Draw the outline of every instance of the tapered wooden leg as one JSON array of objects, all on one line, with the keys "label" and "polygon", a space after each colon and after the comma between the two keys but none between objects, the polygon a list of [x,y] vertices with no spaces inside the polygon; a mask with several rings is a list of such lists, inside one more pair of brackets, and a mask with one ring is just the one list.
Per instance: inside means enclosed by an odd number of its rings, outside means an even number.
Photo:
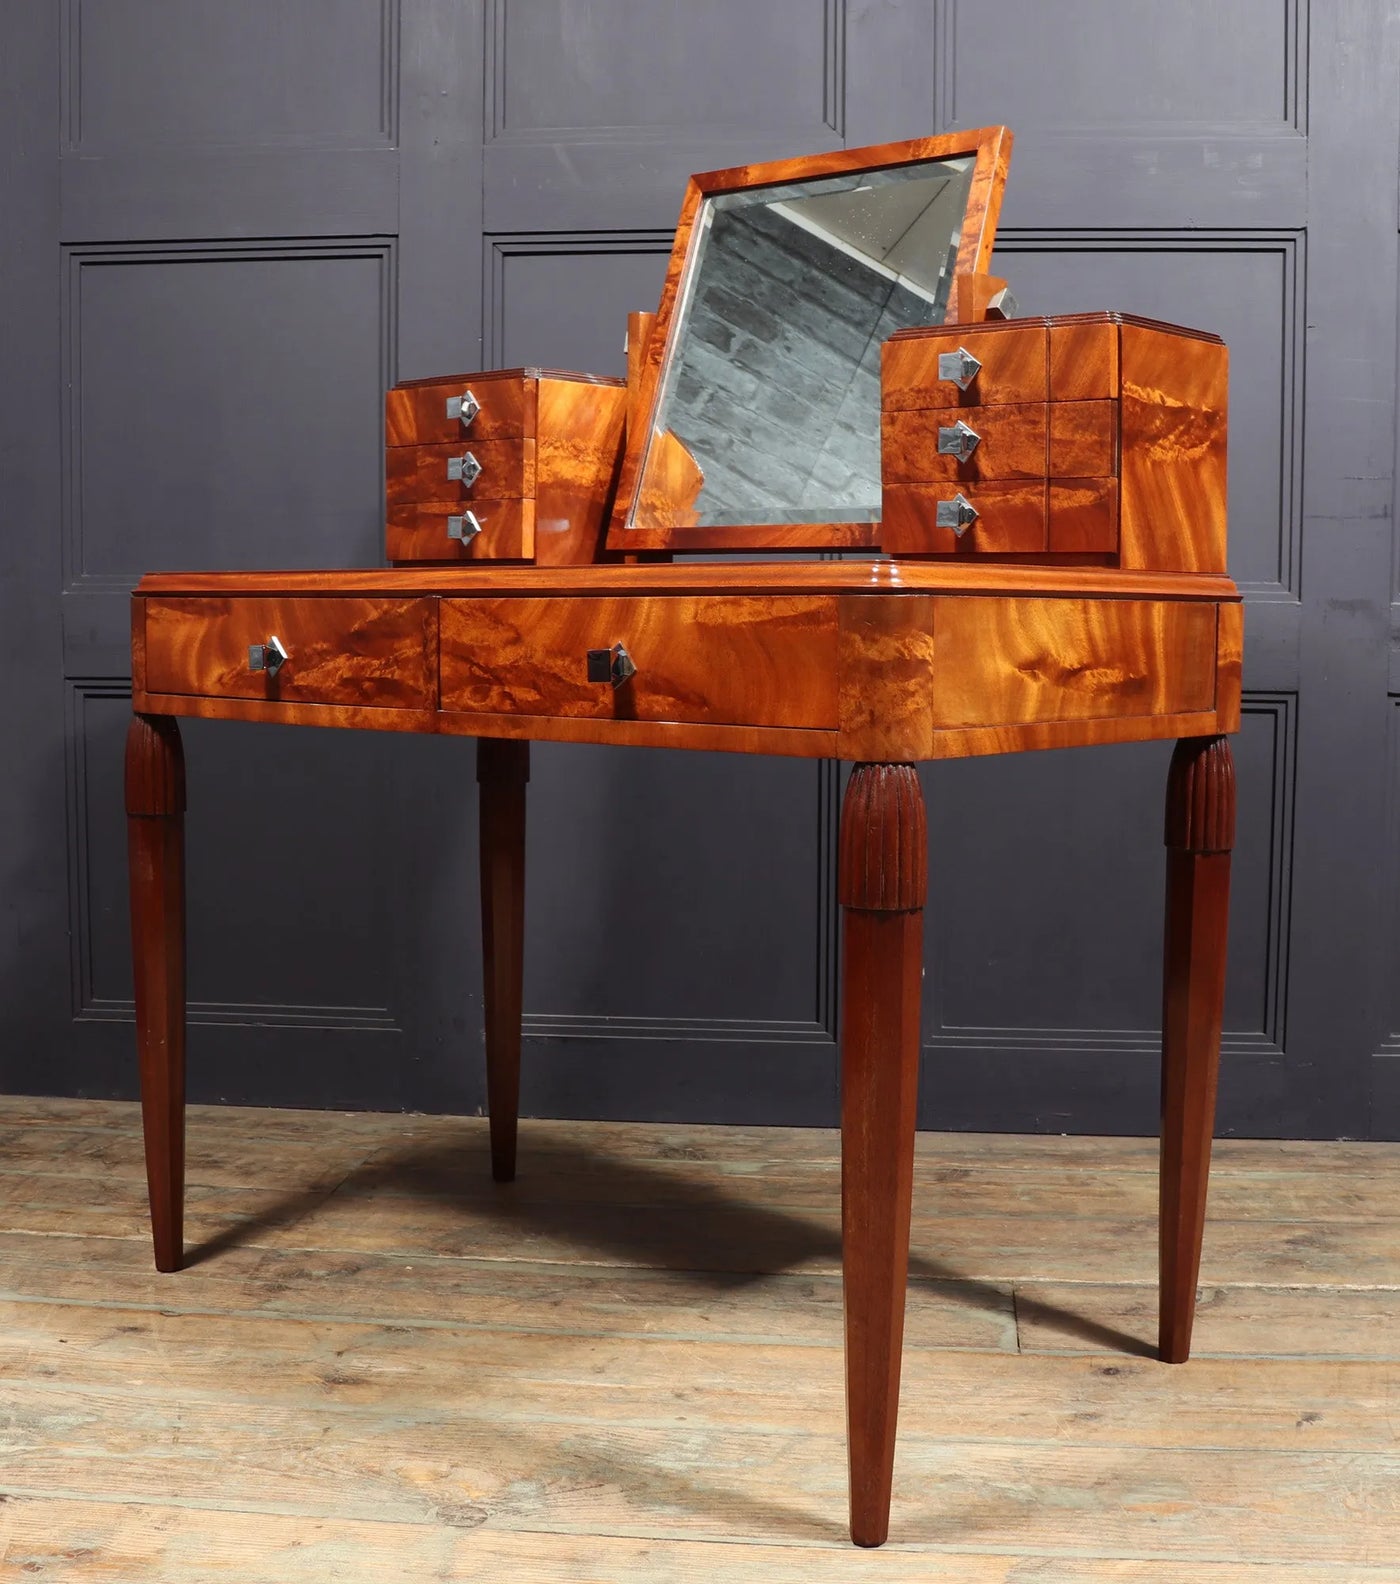
[{"label": "tapered wooden leg", "polygon": [[858,765],[845,793],[841,823],[839,895],[843,910],[842,1135],[842,1213],[851,1535],[857,1545],[880,1546],[888,1534],[905,1309],[919,1056],[923,906],[926,892],[927,852],[924,799],[915,769],[908,765]]},{"label": "tapered wooden leg", "polygon": [[1161,1119],[1159,1356],[1166,1362],[1183,1362],[1189,1357],[1199,1271],[1216,1100],[1225,983],[1230,867],[1235,821],[1235,778],[1227,737],[1182,739],[1176,746],[1169,776],[1166,815],[1167,865]]},{"label": "tapered wooden leg", "polygon": [[185,791],[183,756],[178,724],[171,717],[134,715],[129,728],[126,751],[126,787],[135,1004],[147,1177],[156,1268],[164,1272],[179,1270],[183,1255],[185,1060],[185,916],[183,834]]},{"label": "tapered wooden leg", "polygon": [[493,1178],[510,1182],[515,1177],[521,1043],[523,963],[526,786],[529,774],[529,743],[524,741],[480,738],[477,751],[479,799],[487,1091]]}]

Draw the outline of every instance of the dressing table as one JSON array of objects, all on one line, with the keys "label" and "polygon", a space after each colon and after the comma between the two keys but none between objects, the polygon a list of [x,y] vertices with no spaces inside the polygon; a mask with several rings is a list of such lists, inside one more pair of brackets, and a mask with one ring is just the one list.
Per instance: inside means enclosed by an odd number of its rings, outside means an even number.
[{"label": "dressing table", "polygon": [[[1003,284],[987,274],[1012,138],[998,128],[701,175],[689,183],[658,314],[632,316],[627,383],[526,368],[411,382],[387,395],[387,569],[153,574],[133,594],[133,707],[126,766],[138,1042],[155,1261],[164,1272],[181,1266],[185,1041],[182,715],[477,738],[489,1113],[494,1176],[514,1176],[520,1048],[526,783],[530,740],[603,743],[835,758],[852,764],[841,813],[843,1246],[852,1539],[878,1546],[888,1533],[909,1235],[927,863],[921,760],[1159,738],[1177,740],[1168,781],[1160,1238],[1160,1356],[1181,1362],[1190,1350],[1218,1066],[1234,791],[1228,735],[1239,728],[1241,604],[1225,570],[1226,352],[1217,337],[1111,313],[1019,320]],[[762,560],[675,560],[685,551],[764,552]]]}]

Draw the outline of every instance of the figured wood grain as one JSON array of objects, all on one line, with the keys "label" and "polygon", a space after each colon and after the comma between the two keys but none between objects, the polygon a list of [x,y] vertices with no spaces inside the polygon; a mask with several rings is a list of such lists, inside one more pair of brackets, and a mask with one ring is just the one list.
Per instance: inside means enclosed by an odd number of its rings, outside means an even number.
[{"label": "figured wood grain", "polygon": [[137,586],[137,596],[213,594],[294,594],[312,597],[472,593],[536,595],[728,593],[781,594],[912,592],[1031,594],[1070,598],[1092,594],[1110,598],[1239,601],[1238,589],[1224,574],[1183,574],[1095,567],[965,562],[834,561],[765,561],[655,563],[557,568],[509,567],[288,571],[170,572],[147,574]]},{"label": "figured wood grain", "polygon": [[633,512],[630,532],[654,532],[666,536],[676,529],[693,529],[701,540],[710,530],[699,527],[698,499],[704,484],[704,473],[690,450],[670,428],[652,435],[646,455],[646,467]]},{"label": "figured wood grain", "polygon": [[[1045,320],[997,326],[952,326],[896,332],[881,347],[881,402],[883,412],[1033,403],[1044,405],[1048,396],[1048,340]],[[962,349],[983,365],[964,391],[953,381],[938,378],[938,356]]]},{"label": "figured wood grain", "polygon": [[[837,725],[836,602],[820,597],[753,599],[737,595],[654,601],[601,599],[578,601],[503,599],[443,600],[441,618],[441,694],[443,709],[511,714],[832,729]],[[638,670],[619,687],[587,681],[586,653],[623,643]]]},{"label": "figured wood grain", "polygon": [[1226,463],[1228,354],[1223,345],[1167,337],[1141,325],[1124,323],[1121,328],[1122,381],[1121,420],[1122,492],[1120,537],[1122,567],[1173,569],[1222,573],[1226,567]]},{"label": "figured wood grain", "polygon": [[541,565],[574,565],[591,563],[601,559],[625,438],[628,392],[625,387],[544,378],[539,382],[536,469],[536,562]]},{"label": "figured wood grain", "polygon": [[[881,422],[882,477],[891,484],[947,482],[957,486],[989,480],[1043,479],[1047,470],[1047,406],[1043,403],[1015,403],[1001,406],[970,408],[953,415],[945,408],[884,411]],[[980,436],[974,452],[965,460],[938,452],[939,432],[961,420]]]},{"label": "figured wood grain", "polygon": [[1244,609],[1242,603],[1223,603],[1219,606],[1217,642],[1217,732],[1227,734],[1239,731],[1240,719],[1244,631]]},{"label": "figured wood grain", "polygon": [[1085,401],[1052,400],[1048,408],[1048,468],[1052,479],[1073,479],[1115,476],[1118,469],[1118,403],[1109,400]]},{"label": "figured wood grain", "polygon": [[[533,438],[482,440],[468,436],[444,445],[391,447],[385,453],[386,502],[390,508],[420,502],[470,502],[476,500],[518,499],[536,493],[536,442]],[[475,457],[482,471],[470,486],[449,477],[449,462],[468,453]]]},{"label": "figured wood grain", "polygon": [[1052,478],[1047,488],[1047,548],[1053,553],[1110,555],[1118,549],[1119,485],[1117,478]]},{"label": "figured wood grain", "polygon": [[[386,548],[389,559],[399,563],[532,560],[536,546],[536,501],[518,498],[509,500],[419,502],[388,507],[386,526]],[[479,532],[466,541],[448,535],[448,518],[461,516],[470,509],[482,526]]]},{"label": "figured wood grain", "polygon": [[[706,196],[779,183],[799,182],[832,175],[884,170],[922,161],[975,156],[954,268],[957,273],[984,273],[989,267],[1013,139],[1009,129],[999,126],[875,146],[832,150],[822,154],[697,174],[687,184],[656,318],[640,377],[637,405],[643,417],[633,427],[625,450],[607,540],[607,549],[624,552],[636,548],[669,548],[666,526],[651,526],[646,547],[629,537],[629,526],[638,498],[647,438],[655,426],[662,371],[677,354],[677,305],[691,255],[697,219]],[[795,547],[791,531],[758,525],[730,531],[724,545],[754,549]],[[838,548],[817,524],[802,548]]]},{"label": "figured wood grain", "polygon": [[1051,401],[1056,403],[1115,398],[1119,395],[1119,326],[1106,317],[1085,316],[1089,322],[1060,319],[1051,321],[1049,328],[1049,393]]},{"label": "figured wood grain", "polygon": [[912,595],[895,598],[876,596],[849,596],[839,601],[839,705],[840,757],[847,760],[919,761],[932,755],[933,735],[928,702],[933,685],[933,601],[927,596]]},{"label": "figured wood grain", "polygon": [[[304,599],[192,597],[150,600],[146,607],[147,680],[151,693],[210,695],[276,702],[392,707],[432,707],[435,695],[436,604],[428,599]],[[250,669],[248,647],[266,642],[271,635],[279,637],[290,656],[275,675]]]},{"label": "figured wood grain", "polygon": [[[983,483],[902,484],[890,481],[882,489],[882,544],[890,554],[909,556],[931,554],[969,558],[981,555],[1040,552],[1046,548],[1046,486],[1043,478]],[[961,534],[937,523],[938,504],[952,500],[961,493],[979,515]]]},{"label": "figured wood grain", "polygon": [[1141,601],[1010,600],[996,601],[937,599],[934,608],[934,666],[938,684],[929,703],[935,727],[991,726],[1079,719],[1166,715],[1214,708],[1215,612],[1210,606]]},{"label": "figured wood grain", "polygon": [[[534,434],[537,382],[524,368],[443,376],[403,383],[386,393],[386,447],[436,445],[512,439]],[[469,389],[481,407],[468,426],[446,415],[447,399],[463,396]]]}]

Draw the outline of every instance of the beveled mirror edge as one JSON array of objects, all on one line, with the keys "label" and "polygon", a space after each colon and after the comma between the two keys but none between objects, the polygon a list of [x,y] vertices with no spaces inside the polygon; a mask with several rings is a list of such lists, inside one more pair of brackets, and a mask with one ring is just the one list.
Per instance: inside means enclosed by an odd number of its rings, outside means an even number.
[{"label": "beveled mirror edge", "polygon": [[995,126],[695,174],[688,180],[634,409],[643,421],[629,426],[606,542],[609,551],[771,549],[805,550],[878,548],[878,521],[711,528],[695,527],[637,528],[628,526],[640,482],[647,439],[654,422],[662,369],[672,349],[676,306],[688,266],[694,225],[702,200],[726,192],[971,155],[975,158],[956,264],[957,274],[986,273],[992,254],[1013,140],[1009,127]]}]

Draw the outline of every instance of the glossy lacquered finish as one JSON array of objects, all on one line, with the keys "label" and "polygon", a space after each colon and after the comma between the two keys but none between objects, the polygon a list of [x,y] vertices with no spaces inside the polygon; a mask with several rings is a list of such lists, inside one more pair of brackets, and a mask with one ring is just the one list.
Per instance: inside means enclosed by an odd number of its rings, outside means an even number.
[{"label": "glossy lacquered finish", "polygon": [[[882,352],[882,546],[900,555],[1037,555],[1045,559],[1094,560],[1126,569],[1189,572],[1224,572],[1228,353],[1218,337],[1121,314],[1095,314],[897,332]],[[978,514],[961,534],[938,521],[938,505],[960,494]],[[977,438],[966,457],[939,451],[939,437],[958,424]],[[939,359],[962,353],[972,360],[966,381],[944,377]]]},{"label": "glossy lacquered finish", "polygon": [[[597,559],[620,465],[628,396],[622,382],[588,375],[524,368],[406,382],[386,394],[386,541],[389,560],[400,564],[521,561],[544,565],[583,564]],[[467,421],[449,411],[469,401]]]}]

